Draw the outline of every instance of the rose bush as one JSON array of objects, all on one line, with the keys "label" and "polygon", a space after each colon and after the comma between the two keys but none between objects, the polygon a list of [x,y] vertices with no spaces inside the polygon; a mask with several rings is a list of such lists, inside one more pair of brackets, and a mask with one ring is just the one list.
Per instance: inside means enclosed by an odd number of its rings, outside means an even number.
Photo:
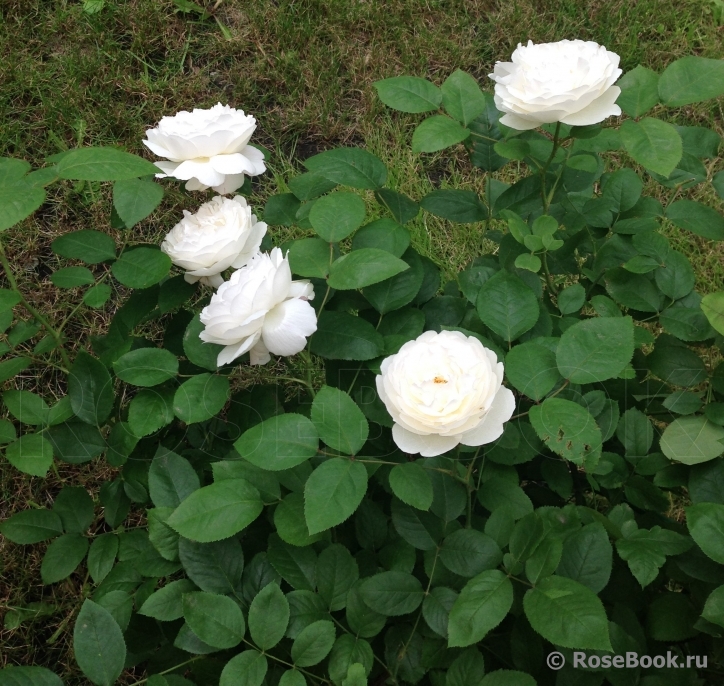
[{"label": "rose bush", "polygon": [[[49,278],[59,288],[78,288],[79,307],[99,308],[110,298],[110,279],[132,291],[115,313],[106,334],[68,346],[65,322],[55,326],[19,288],[2,242],[0,252],[7,288],[0,290],[4,416],[0,423],[5,459],[24,474],[43,478],[56,460],[76,464],[98,460],[110,476],[93,498],[84,487],[66,485],[48,508],[33,506],[0,523],[0,532],[14,545],[49,542],[40,570],[46,587],[72,578],[80,592],[73,622],[73,657],[89,682],[105,686],[119,679],[157,686],[428,684],[432,686],[586,684],[694,685],[719,676],[724,594],[724,293],[698,294],[692,267],[661,230],[664,220],[705,240],[724,241],[724,217],[700,199],[708,186],[724,198],[724,171],[717,171],[720,136],[699,126],[674,125],[651,114],[724,95],[724,62],[696,57],[676,59],[660,75],[641,66],[618,78],[616,57],[600,46],[577,41],[523,48],[494,72],[496,95],[484,92],[471,76],[457,70],[441,84],[403,75],[374,84],[383,102],[401,112],[424,114],[412,133],[412,150],[428,154],[464,144],[471,166],[485,174],[481,192],[444,185],[415,200],[397,190],[380,158],[361,148],[337,148],[314,155],[262,211],[272,242],[254,255],[262,229],[240,199],[215,200],[172,230],[163,249],[134,241],[132,227],[156,209],[164,192],[152,179],[160,168],[195,187],[229,191],[266,164],[247,147],[254,122],[225,106],[165,119],[147,142],[173,163],[157,165],[114,148],[82,148],[55,156],[40,170],[14,158],[0,160],[0,230],[9,229],[41,207],[47,186],[58,181],[113,182],[113,226],[126,233],[120,249],[112,232],[84,229],[61,235],[51,246],[61,265]],[[479,228],[481,252],[458,274],[418,252],[407,227],[421,213]],[[21,373],[56,373],[66,395],[55,403],[10,381]],[[59,677],[43,667],[14,666],[0,672],[0,683],[58,686]],[[266,363],[273,354],[284,357],[262,383],[249,385],[248,365]],[[660,657],[620,670],[610,658],[627,653]],[[508,184],[493,174],[511,163],[523,172]],[[279,226],[295,227],[294,239],[279,245]],[[558,672],[545,657],[554,650],[567,662]],[[586,669],[573,667],[574,650],[587,653]]]}]

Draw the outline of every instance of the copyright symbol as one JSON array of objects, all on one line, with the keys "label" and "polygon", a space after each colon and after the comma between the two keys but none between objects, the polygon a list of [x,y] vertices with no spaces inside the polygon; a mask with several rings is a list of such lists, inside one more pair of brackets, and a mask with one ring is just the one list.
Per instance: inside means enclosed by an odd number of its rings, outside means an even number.
[{"label": "copyright symbol", "polygon": [[565,658],[563,654],[559,652],[551,652],[547,657],[547,664],[550,669],[555,670],[560,670],[564,666],[565,662]]}]

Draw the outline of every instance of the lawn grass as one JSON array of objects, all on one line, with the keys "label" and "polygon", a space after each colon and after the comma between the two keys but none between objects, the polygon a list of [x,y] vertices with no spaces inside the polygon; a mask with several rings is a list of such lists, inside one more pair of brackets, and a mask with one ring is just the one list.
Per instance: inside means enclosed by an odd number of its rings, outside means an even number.
[{"label": "lawn grass", "polygon": [[[231,36],[228,40],[214,20],[175,13],[173,0],[109,0],[97,15],[83,13],[81,0],[2,0],[0,16],[0,155],[25,158],[39,166],[44,157],[77,145],[121,144],[131,151],[146,154],[141,142],[146,128],[175,111],[227,102],[255,115],[259,123],[255,140],[273,151],[269,173],[255,180],[252,204],[260,214],[267,195],[283,189],[284,179],[300,168],[300,161],[320,150],[339,145],[364,145],[384,159],[395,187],[417,199],[439,185],[480,189],[483,180],[461,154],[413,156],[408,143],[419,117],[389,111],[376,99],[373,81],[406,72],[440,82],[458,67],[474,75],[488,91],[492,85],[486,77],[496,60],[506,59],[520,40],[593,39],[620,54],[624,71],[641,64],[660,70],[675,58],[689,54],[723,58],[724,27],[718,26],[707,0],[505,0],[262,0],[258,2],[223,1],[216,14]],[[41,598],[59,606],[52,616],[0,633],[0,664],[43,664],[63,674],[71,684],[80,682],[69,651],[71,619],[85,588],[78,574],[50,588],[40,586],[40,550],[6,544],[0,569],[0,611]],[[49,246],[53,238],[73,229],[95,228],[113,233],[120,243],[122,234],[109,228],[110,190],[67,184],[53,187],[47,203],[29,220],[2,235],[26,293],[56,322],[66,317],[78,300],[49,284],[48,275],[59,265]],[[58,465],[58,473],[43,481],[26,477],[0,463],[0,519],[31,504],[46,506],[65,483],[83,483],[96,496],[100,478],[99,467]],[[414,245],[452,274],[479,252],[479,229],[421,215],[411,223]],[[724,249],[668,226],[664,229],[676,247],[693,257],[699,291],[706,292],[723,287]],[[169,191],[159,211],[131,231],[130,242],[155,242],[179,220],[181,208],[195,209],[202,199],[168,182]],[[81,308],[67,329],[70,338],[83,344],[90,333],[102,333],[124,292],[120,288],[107,308],[98,311]],[[708,126],[724,134],[722,100],[670,112],[671,121]],[[21,378],[23,388],[41,388],[46,397],[62,393],[49,376]],[[691,196],[717,205],[711,189],[698,188]],[[273,237],[278,244],[293,234],[279,231]],[[721,167],[721,159],[712,162],[712,171]]]}]

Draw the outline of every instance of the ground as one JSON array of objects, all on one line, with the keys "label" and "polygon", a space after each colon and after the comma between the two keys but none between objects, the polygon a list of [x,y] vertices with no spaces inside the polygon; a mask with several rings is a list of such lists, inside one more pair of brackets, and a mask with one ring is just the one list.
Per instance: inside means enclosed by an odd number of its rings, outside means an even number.
[{"label": "ground", "polygon": [[[255,115],[259,124],[255,140],[273,151],[267,175],[255,180],[252,205],[261,213],[266,196],[284,189],[284,180],[312,153],[339,145],[364,145],[384,159],[397,188],[417,199],[436,186],[480,187],[481,179],[463,158],[448,154],[419,156],[410,153],[410,133],[421,117],[390,112],[378,101],[372,83],[377,79],[402,74],[425,76],[440,84],[456,67],[472,73],[488,91],[492,88],[487,76],[496,60],[506,60],[518,42],[577,38],[595,40],[619,54],[624,72],[640,64],[659,70],[678,57],[690,54],[719,58],[724,57],[724,13],[721,0],[363,0],[199,0],[216,14],[212,18],[178,11],[190,3],[181,0],[1,0],[0,19],[0,155],[24,158],[39,167],[47,156],[78,145],[113,144],[144,155],[143,133],[161,117],[183,109],[228,103]],[[110,200],[108,188],[66,185],[52,187],[48,201],[32,218],[2,236],[25,290],[48,316],[60,323],[78,302],[77,293],[54,289],[47,277],[59,264],[48,246],[53,238],[67,231],[95,227],[132,242],[155,242],[178,221],[181,208],[195,209],[201,200],[171,183],[162,207],[125,237],[109,228]],[[71,621],[85,582],[77,576],[47,589],[40,585],[39,565],[42,549],[6,544],[1,562],[0,613],[24,602],[43,600],[52,604],[50,617],[0,632],[0,663],[45,664],[67,675],[77,674],[68,651]],[[101,477],[98,466],[62,466],[46,481],[24,477],[0,463],[0,519],[28,506],[46,506],[63,483],[81,481],[95,494]],[[455,225],[422,215],[411,225],[415,247],[452,272],[467,262],[480,246],[476,226]],[[664,229],[678,248],[694,256],[698,289],[703,292],[719,289],[724,281],[724,248],[669,227]],[[80,309],[66,329],[71,339],[83,342],[89,333],[102,332],[123,292],[119,291],[105,310]],[[706,104],[665,113],[671,121],[709,126],[724,134],[723,98]],[[46,395],[57,391],[48,378],[22,378],[23,388],[43,387]],[[711,189],[694,190],[691,197],[717,204]],[[720,158],[711,163],[713,172],[723,166]]]}]

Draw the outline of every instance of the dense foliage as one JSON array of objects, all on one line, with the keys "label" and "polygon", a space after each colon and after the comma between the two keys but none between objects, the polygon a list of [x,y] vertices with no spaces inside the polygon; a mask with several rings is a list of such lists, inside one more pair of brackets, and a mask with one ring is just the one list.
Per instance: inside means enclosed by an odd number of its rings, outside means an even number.
[{"label": "dense foliage", "polygon": [[[9,388],[2,395],[7,418],[0,421],[6,459],[21,472],[43,478],[56,459],[74,464],[99,459],[118,469],[116,477],[102,485],[99,504],[82,487],[63,488],[50,509],[25,509],[1,523],[1,534],[18,545],[50,541],[40,570],[45,585],[88,571],[74,629],[74,657],[90,682],[107,686],[132,666],[153,686],[429,683],[433,686],[496,686],[715,683],[724,645],[724,367],[724,294],[696,294],[692,265],[660,232],[662,218],[709,240],[724,240],[724,217],[687,194],[709,183],[724,198],[724,171],[713,176],[702,160],[716,159],[720,138],[705,128],[674,126],[648,114],[658,104],[677,108],[724,92],[724,62],[688,57],[673,63],[660,75],[640,66],[622,78],[617,103],[627,116],[620,126],[547,123],[539,130],[518,131],[502,124],[493,99],[469,75],[457,70],[439,87],[419,77],[396,77],[376,84],[382,102],[405,113],[435,113],[420,122],[412,137],[413,151],[430,153],[462,144],[484,177],[484,194],[444,187],[416,200],[395,191],[379,158],[360,148],[332,149],[303,161],[308,171],[288,180],[289,192],[271,197],[263,212],[266,224],[308,230],[308,236],[284,245],[293,274],[312,283],[318,328],[278,382],[236,390],[242,357],[217,368],[220,345],[202,342],[200,311],[211,300],[209,287],[172,274],[172,259],[155,245],[133,245],[133,226],[155,210],[164,195],[152,163],[113,148],[83,148],[61,154],[37,171],[18,159],[0,160],[0,229],[9,229],[43,204],[45,187],[60,180],[114,183],[112,226],[129,230],[122,247],[101,230],[84,229],[61,236],[51,249],[70,262],[50,277],[58,288],[83,288],[81,307],[101,307],[110,296],[109,277],[134,290],[114,316],[107,333],[71,355],[63,335],[20,292],[0,242],[7,288],[0,291],[0,318],[6,335],[0,380],[49,365],[67,377],[67,395],[51,407],[39,394]],[[456,331],[478,341],[504,364],[505,386],[515,393],[515,413],[494,443],[458,446],[427,458],[401,452],[391,430],[395,421],[377,390],[382,363],[424,332]],[[480,256],[446,284],[436,263],[412,248],[406,224],[421,212],[480,227]],[[55,685],[61,681],[44,668],[10,667],[0,673],[0,684]],[[610,654],[668,655],[670,662],[624,669],[600,666]],[[492,175],[512,162],[529,172],[511,186]],[[645,173],[663,187],[667,204],[643,194]],[[136,332],[151,321],[164,331],[160,342]],[[130,511],[147,513],[144,527],[124,527]],[[545,663],[552,650],[563,654],[566,665],[556,672]],[[589,655],[585,668],[573,666],[574,650]],[[676,504],[685,504],[686,521],[673,516]]]}]

